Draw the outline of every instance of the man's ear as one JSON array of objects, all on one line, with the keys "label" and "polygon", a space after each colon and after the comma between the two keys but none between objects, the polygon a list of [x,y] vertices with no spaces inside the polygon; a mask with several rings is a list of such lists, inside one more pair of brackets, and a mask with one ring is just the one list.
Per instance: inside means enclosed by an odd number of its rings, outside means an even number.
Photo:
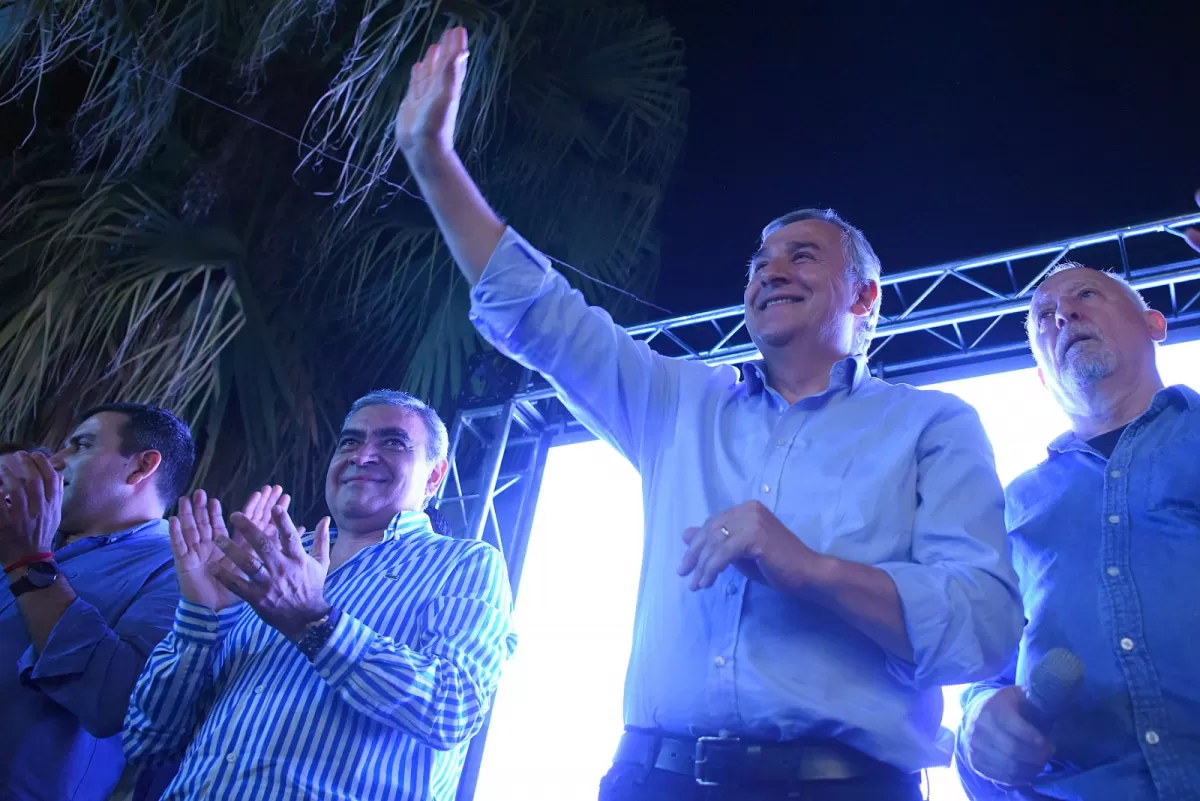
[{"label": "man's ear", "polygon": [[444,459],[437,461],[433,467],[426,484],[425,494],[427,499],[432,498],[436,495],[448,472],[448,461]]},{"label": "man's ear", "polygon": [[856,296],[852,305],[851,310],[855,315],[868,315],[874,307],[880,295],[880,285],[878,281],[872,280],[862,282],[858,287]]},{"label": "man's ear", "polygon": [[126,480],[129,485],[136,485],[152,479],[161,464],[162,458],[161,453],[156,450],[145,450],[134,455],[131,467],[131,471]]},{"label": "man's ear", "polygon": [[1166,340],[1168,327],[1166,319],[1162,313],[1155,310],[1150,310],[1145,313],[1148,332],[1154,342],[1161,343]]}]

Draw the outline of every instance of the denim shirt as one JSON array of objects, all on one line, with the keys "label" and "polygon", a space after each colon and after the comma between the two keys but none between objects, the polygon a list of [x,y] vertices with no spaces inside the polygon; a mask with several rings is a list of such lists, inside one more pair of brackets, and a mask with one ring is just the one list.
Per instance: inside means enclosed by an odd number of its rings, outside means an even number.
[{"label": "denim shirt", "polygon": [[[667,358],[636,342],[602,310],[589,305],[542,256],[510,228],[501,239],[472,295],[472,320],[498,349],[548,377],[574,415],[628,458],[641,474],[645,515],[643,560],[624,701],[624,724],[687,736],[727,733],[762,741],[830,737],[910,772],[949,761],[953,735],[941,729],[943,685],[985,679],[1001,672],[1015,650],[1023,620],[1004,527],[1003,495],[988,441],[975,411],[955,396],[888,383],[870,376],[864,357],[848,358],[832,367],[828,390],[790,404],[771,387],[760,361],[735,368]],[[731,566],[711,588],[693,593],[676,571],[686,548],[682,533],[712,515],[748,501],[758,501],[812,550],[879,568],[893,579],[915,655],[911,661],[896,658],[831,611],[750,580]]]},{"label": "denim shirt", "polygon": [[5,581],[0,586],[0,799],[64,799],[84,801],[107,799],[125,765],[120,735],[131,692],[151,651],[170,628],[179,596],[166,520],[155,520],[120,532],[80,539],[56,550],[55,559],[77,596],[55,625],[41,653],[34,651],[24,618]]},{"label": "denim shirt", "polygon": [[[1126,427],[1109,459],[1070,433],[1051,444],[1048,460],[1016,479],[1007,490],[1007,517],[1028,620],[1015,669],[1000,681],[973,686],[963,696],[964,707],[985,701],[995,687],[1027,681],[1031,670],[1048,651],[1059,646],[1075,652],[1085,665],[1086,675],[1077,704],[1056,723],[1050,734],[1058,752],[1031,788],[1043,797],[1066,799],[1155,799],[1171,801],[1200,798],[1200,538],[1200,394],[1177,385],[1158,392],[1149,409]],[[975,775],[958,759],[959,774],[975,798],[1035,798],[1033,792],[1001,789]]]}]

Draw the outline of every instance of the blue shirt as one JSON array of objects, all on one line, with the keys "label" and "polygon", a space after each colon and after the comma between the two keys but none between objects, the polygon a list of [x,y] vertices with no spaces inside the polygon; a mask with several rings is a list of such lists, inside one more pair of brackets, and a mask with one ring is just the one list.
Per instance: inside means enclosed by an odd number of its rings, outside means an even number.
[{"label": "blue shirt", "polygon": [[[870,376],[862,357],[835,365],[828,390],[790,405],[764,381],[763,365],[717,366],[666,358],[628,336],[603,310],[589,306],[529,243],[510,230],[504,235],[473,292],[472,317],[480,332],[500,350],[547,377],[576,417],[627,457],[641,473],[645,508],[644,551],[624,705],[625,724],[693,736],[726,732],[757,739],[834,738],[908,771],[948,762],[952,737],[941,728],[942,686],[999,674],[1016,648],[1023,619],[1003,525],[1003,497],[988,441],[975,411],[954,396],[889,384]],[[911,663],[894,657],[832,612],[751,581],[730,567],[708,591],[692,592],[676,571],[684,553],[683,531],[726,509],[753,499],[761,502],[806,544],[817,551],[883,569],[897,586],[915,655]]]},{"label": "blue shirt", "polygon": [[70,799],[77,801],[108,798],[124,767],[120,733],[130,695],[149,653],[169,630],[178,595],[166,520],[157,520],[114,534],[84,538],[56,550],[55,559],[77,597],[56,624],[42,652],[35,653],[23,616],[6,580],[0,586],[0,799]]},{"label": "blue shirt", "polygon": [[342,613],[329,640],[311,661],[244,603],[218,612],[180,600],[173,630],[153,653],[133,695],[126,722],[125,747],[131,763],[143,764],[184,757],[163,799],[349,799],[450,801],[454,796],[467,744],[483,722],[503,666],[515,647],[508,580],[502,555],[486,543],[451,539],[432,532],[425,514],[408,512],[395,517],[381,542],[363,549],[327,576],[325,598]]},{"label": "blue shirt", "polygon": [[[1051,444],[1047,461],[1014,480],[1007,490],[1007,517],[1028,620],[1015,669],[1001,681],[974,686],[964,693],[964,706],[985,701],[995,687],[1027,681],[1031,670],[1050,649],[1064,647],[1079,655],[1087,672],[1077,704],[1050,731],[1058,753],[1032,789],[1048,798],[1180,801],[1200,798],[1200,541],[1200,395],[1180,385],[1160,391],[1146,412],[1128,425],[1108,459],[1070,433]],[[1033,793],[1014,791],[1007,795],[956,760],[961,777],[976,798],[1034,798]]]}]

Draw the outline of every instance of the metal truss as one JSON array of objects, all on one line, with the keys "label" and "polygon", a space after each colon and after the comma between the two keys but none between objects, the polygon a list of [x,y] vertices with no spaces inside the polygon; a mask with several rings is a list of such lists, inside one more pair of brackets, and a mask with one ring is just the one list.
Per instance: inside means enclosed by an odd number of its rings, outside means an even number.
[{"label": "metal truss", "polygon": [[[1023,320],[1033,289],[1056,265],[1069,260],[1120,273],[1177,327],[1200,324],[1200,260],[1182,239],[1182,228],[1200,224],[1200,213],[997,254],[884,275],[882,312],[869,355],[873,374],[893,378],[1028,353]],[[468,404],[458,412],[451,434],[449,476],[437,504],[460,536],[487,540],[505,552],[515,595],[548,447],[581,427],[557,399],[552,388],[540,377],[522,370],[516,379],[495,373],[489,383],[503,385],[497,395]],[[739,363],[759,356],[745,329],[741,304],[627,327],[628,333],[666,356],[715,364]],[[459,801],[471,801],[486,729],[471,747],[459,791]]]},{"label": "metal truss", "polygon": [[[1177,327],[1200,323],[1200,257],[1183,242],[1182,228],[1200,224],[1200,213],[1061,241],[883,276],[883,309],[870,353],[873,373],[892,378],[1027,352],[1023,317],[1034,287],[1058,264],[1070,260],[1119,272]],[[507,550],[515,545],[503,518],[512,517],[514,523],[524,514],[530,473],[544,457],[544,437],[569,431],[575,424],[544,380],[525,371],[504,396],[459,411],[451,436],[452,470],[439,505],[462,536],[486,539]],[[741,304],[627,327],[628,332],[664,355],[714,364],[737,363],[758,357],[745,329]],[[520,500],[499,509],[494,501],[516,489]]]}]

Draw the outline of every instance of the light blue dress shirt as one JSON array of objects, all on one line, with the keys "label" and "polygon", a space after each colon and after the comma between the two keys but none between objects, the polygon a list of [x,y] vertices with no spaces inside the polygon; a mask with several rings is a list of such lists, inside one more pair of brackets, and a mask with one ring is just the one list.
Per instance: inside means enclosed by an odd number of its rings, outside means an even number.
[{"label": "light blue dress shirt", "polygon": [[177,773],[163,796],[165,801],[206,798],[228,801],[269,801],[299,799],[397,801],[452,801],[468,743],[483,723],[502,668],[517,644],[511,621],[511,596],[504,560],[497,550],[482,542],[451,539],[434,533],[424,513],[406,512],[395,517],[381,542],[363,549],[327,575],[325,598],[342,612],[331,636],[312,661],[244,603],[217,612],[180,599],[173,629],[150,657],[129,706],[123,742],[131,763],[148,766],[183,758]]},{"label": "light blue dress shirt", "polygon": [[1148,410],[1128,425],[1108,459],[1069,432],[1050,445],[1048,460],[1014,480],[1007,490],[1007,516],[1028,619],[1015,670],[998,681],[977,684],[964,693],[963,704],[983,703],[995,687],[1027,682],[1031,670],[1050,649],[1064,647],[1079,655],[1087,671],[1078,702],[1050,731],[1058,751],[1045,773],[1027,790],[1006,791],[971,772],[960,758],[955,760],[965,786],[976,799],[1032,798],[1182,801],[1200,799],[1200,408],[1200,394],[1179,385],[1159,391]]},{"label": "light blue dress shirt", "polygon": [[56,799],[86,801],[106,799],[120,777],[124,764],[120,733],[132,690],[151,651],[170,629],[178,594],[166,520],[156,520],[121,532],[77,540],[55,551],[55,559],[77,596],[54,627],[42,652],[34,651],[25,621],[6,581],[0,581],[0,799]]},{"label": "light blue dress shirt", "polygon": [[[1003,498],[989,443],[975,411],[954,396],[885,383],[870,376],[864,358],[848,359],[834,367],[829,390],[790,405],[764,382],[763,365],[713,366],[663,357],[628,336],[603,310],[589,306],[536,250],[510,229],[499,244],[472,296],[472,320],[495,347],[548,378],[576,417],[628,458],[642,475],[645,515],[644,548],[631,658],[625,686],[625,724],[687,735],[732,734],[769,740],[815,737],[833,738],[908,771],[948,762],[952,738],[941,728],[941,685],[984,679],[1000,673],[1015,650],[1023,621],[1003,523]],[[756,498],[814,550],[878,567],[890,575],[898,589],[916,658],[910,663],[893,657],[833,613],[748,580],[730,567],[711,589],[693,593],[676,571],[684,552],[683,531],[726,509]]]}]

